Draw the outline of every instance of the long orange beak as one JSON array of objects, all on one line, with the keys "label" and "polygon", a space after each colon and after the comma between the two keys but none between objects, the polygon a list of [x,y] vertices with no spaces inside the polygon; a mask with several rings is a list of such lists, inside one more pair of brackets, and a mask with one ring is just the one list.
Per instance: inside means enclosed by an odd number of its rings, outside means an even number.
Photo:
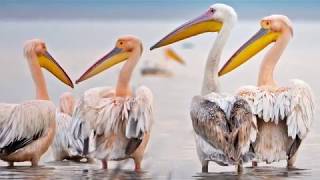
[{"label": "long orange beak", "polygon": [[74,88],[74,86],[71,80],[67,74],[64,70],[50,54],[46,51],[44,55],[42,55],[38,56],[38,61],[41,67],[45,68],[47,70],[52,74],[58,79],[62,82],[71,87],[72,88]]},{"label": "long orange beak", "polygon": [[196,35],[208,32],[219,32],[222,26],[222,23],[211,18],[213,13],[215,13],[210,10],[204,14],[186,23],[179,27],[169,34],[162,39],[150,48],[150,50],[151,50],[164,46],[183,40]]},{"label": "long orange beak", "polygon": [[115,65],[128,59],[129,57],[129,53],[120,48],[116,47],[100,59],[94,64],[77,80],[76,79],[76,84],[77,84],[94,76],[105,70],[110,68]]}]

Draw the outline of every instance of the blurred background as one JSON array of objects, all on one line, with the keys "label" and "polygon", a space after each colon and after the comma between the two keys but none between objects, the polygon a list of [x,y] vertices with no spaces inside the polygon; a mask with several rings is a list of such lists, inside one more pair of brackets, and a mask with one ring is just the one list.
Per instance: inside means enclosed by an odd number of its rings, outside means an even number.
[{"label": "blurred background", "polygon": [[[320,62],[319,44],[320,40],[320,0],[219,0],[120,0],[45,0],[0,0],[0,84],[0,102],[17,103],[34,97],[33,84],[27,64],[22,53],[23,44],[27,39],[38,38],[43,39],[47,44],[49,51],[75,81],[83,72],[99,58],[112,49],[117,38],[124,34],[132,34],[140,37],[144,44],[144,53],[134,75],[132,86],[136,87],[142,84],[146,85],[152,89],[155,96],[155,122],[150,143],[143,167],[146,171],[145,177],[155,177],[159,179],[170,177],[174,179],[190,179],[200,177],[200,164],[197,158],[193,136],[193,132],[189,115],[189,108],[192,96],[199,94],[201,89],[203,70],[208,53],[216,37],[215,33],[203,34],[175,44],[171,46],[186,62],[185,67],[173,63],[169,68],[175,75],[169,78],[157,77],[143,77],[140,73],[140,68],[146,61],[163,60],[163,50],[148,51],[151,45],[180,25],[206,11],[211,4],[218,3],[224,3],[233,7],[238,14],[239,21],[234,29],[222,55],[221,65],[247,40],[260,28],[259,21],[262,17],[272,14],[286,14],[294,23],[294,36],[282,57],[275,72],[275,77],[279,84],[285,85],[293,78],[299,78],[310,84],[318,99],[320,90],[319,78]],[[316,119],[311,133],[303,145],[298,161],[297,166],[304,170],[291,172],[283,168],[270,168],[258,174],[252,173],[245,174],[243,178],[276,177],[289,178],[319,175],[320,166],[316,159],[320,159],[319,150],[320,137],[317,133],[320,127]],[[46,79],[51,99],[56,103],[60,94],[66,91],[72,91],[78,98],[86,90],[92,87],[103,86],[114,86],[121,64],[77,86],[72,90],[62,84],[46,71]],[[224,92],[232,93],[239,87],[245,85],[255,85],[260,63],[268,47],[250,61],[233,72],[221,78],[221,85]],[[94,176],[100,164],[92,166],[82,166],[62,167],[53,165],[47,174],[63,178],[65,174]],[[233,167],[222,167],[212,164],[208,170],[225,173],[210,174],[220,179],[227,176],[233,177]],[[0,175],[12,177],[24,177],[25,174],[16,173],[12,170],[0,171]],[[129,161],[125,165],[124,169],[131,170],[133,162]],[[43,164],[51,162],[50,153],[44,158]],[[43,170],[33,172],[40,176],[44,175]],[[286,167],[283,162],[272,166]],[[82,171],[84,167],[89,171]]]}]

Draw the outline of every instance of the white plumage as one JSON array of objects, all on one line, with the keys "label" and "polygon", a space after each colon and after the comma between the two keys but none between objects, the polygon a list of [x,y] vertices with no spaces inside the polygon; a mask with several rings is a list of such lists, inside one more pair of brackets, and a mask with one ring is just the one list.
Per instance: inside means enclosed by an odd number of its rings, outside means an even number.
[{"label": "white plumage", "polygon": [[131,138],[132,139],[137,139],[142,140],[145,134],[150,133],[151,127],[153,120],[153,114],[152,110],[153,98],[151,91],[147,87],[143,86],[138,88],[133,96],[125,98],[121,97],[116,97],[114,89],[107,87],[93,88],[86,91],[84,95],[78,103],[75,110],[72,127],[73,135],[82,139],[77,142],[77,150],[82,150],[84,147],[83,139],[88,138],[93,130],[95,137],[96,149],[92,154],[99,159],[117,160],[131,157],[131,154],[126,154],[126,149]]},{"label": "white plumage", "polygon": [[[30,101],[27,101],[20,104],[1,104],[0,109],[1,114],[0,141],[0,150],[1,148],[0,158],[6,161],[28,161],[35,157],[28,156],[29,151],[33,151],[33,148],[38,148],[42,151],[46,151],[45,147],[41,146],[47,146],[38,142],[42,140],[42,137],[48,136],[47,134],[50,128],[51,129],[50,133],[55,130],[55,113],[56,109],[53,103],[49,101],[43,100],[34,100]],[[50,143],[49,141],[44,144]],[[34,145],[38,143],[38,146]],[[20,153],[22,155],[16,155]],[[33,144],[34,146],[30,146]]]},{"label": "white plumage", "polygon": [[56,116],[57,126],[56,134],[53,142],[51,146],[52,151],[54,160],[61,160],[68,159],[70,156],[71,158],[72,150],[70,149],[71,143],[72,145],[71,138],[70,128],[71,126],[71,116],[67,114],[61,112],[57,112]]},{"label": "white plumage", "polygon": [[[247,99],[252,104],[254,113],[260,121],[264,121],[266,123],[260,122],[261,126],[259,128],[260,134],[255,145],[255,151],[259,160],[270,162],[282,160],[286,160],[296,152],[299,146],[294,148],[290,155],[291,147],[295,140],[299,139],[299,141],[304,139],[310,130],[313,118],[314,117],[315,105],[314,97],[310,87],[304,82],[300,80],[291,80],[291,84],[289,86],[275,89],[267,89],[262,87],[248,86],[239,89],[237,94]],[[267,132],[267,126],[272,127]],[[263,127],[266,127],[265,131]]]}]

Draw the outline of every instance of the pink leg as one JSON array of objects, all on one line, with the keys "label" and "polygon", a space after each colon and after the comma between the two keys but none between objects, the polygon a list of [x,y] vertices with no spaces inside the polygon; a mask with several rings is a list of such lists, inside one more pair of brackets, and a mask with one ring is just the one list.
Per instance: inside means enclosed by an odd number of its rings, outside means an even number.
[{"label": "pink leg", "polygon": [[134,160],[135,164],[135,171],[137,172],[141,171],[141,161],[137,160]]},{"label": "pink leg", "polygon": [[102,164],[102,168],[104,169],[108,169],[108,161],[104,159],[105,160],[101,160]]},{"label": "pink leg", "polygon": [[258,166],[258,165],[257,161],[252,161],[252,167],[254,168]]},{"label": "pink leg", "polygon": [[39,158],[38,157],[34,157],[31,162],[32,166],[33,167],[37,167],[38,166]]}]

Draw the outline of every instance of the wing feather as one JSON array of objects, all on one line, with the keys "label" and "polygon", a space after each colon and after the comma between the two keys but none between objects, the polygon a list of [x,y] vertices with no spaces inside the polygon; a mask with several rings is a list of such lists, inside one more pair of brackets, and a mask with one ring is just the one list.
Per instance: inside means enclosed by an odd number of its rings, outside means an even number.
[{"label": "wing feather", "polygon": [[[251,106],[250,105],[245,99],[237,97],[235,103],[234,101],[233,106],[230,113],[230,117],[229,122],[231,130],[231,137],[232,137],[230,145],[232,145],[234,149],[233,150],[233,158],[237,160],[241,157],[245,156],[245,155],[249,152],[250,144],[256,140],[256,136],[258,131],[257,128],[257,124],[255,116],[252,112]],[[245,158],[243,158],[247,161],[251,159]],[[249,156],[252,158],[255,156]]]},{"label": "wing feather", "polygon": [[311,88],[304,82],[300,80],[292,80],[290,85],[288,87],[280,88],[276,90],[270,90],[258,87],[251,86],[242,88],[239,90],[237,94],[243,97],[250,102],[253,106],[253,113],[266,122],[272,121],[271,122],[277,123],[282,120],[286,120],[288,129],[288,136],[294,139],[298,136],[299,138],[303,139],[307,134],[310,130],[311,124],[314,117],[315,107],[315,102],[313,94]]},{"label": "wing feather", "polygon": [[230,131],[229,127],[227,123],[227,118],[226,114],[222,108],[216,103],[199,96],[195,96],[192,100],[191,111],[190,113],[194,131],[212,146],[217,149],[219,149],[226,153],[228,144],[228,135]]},{"label": "wing feather", "polygon": [[126,128],[126,137],[129,138],[142,138],[143,133],[147,133],[150,132],[153,121],[153,97],[152,93],[150,89],[144,86],[142,86],[136,90],[135,96],[130,102],[130,112],[128,118],[128,122]]},{"label": "wing feather", "polygon": [[55,120],[55,107],[53,103],[49,101],[37,100],[33,100],[35,101],[30,101],[14,106],[7,120],[2,124],[0,132],[0,146],[1,152],[6,154],[11,153],[17,150],[26,146],[44,135],[49,127],[51,122]]},{"label": "wing feather", "polygon": [[75,106],[74,112],[72,116],[71,128],[72,138],[72,147],[78,151],[78,153],[82,153],[86,149],[85,145],[91,144],[85,141],[86,139],[90,139],[91,135],[97,131],[98,117],[101,116],[101,110],[108,106],[106,105],[109,103],[108,98],[114,96],[114,90],[109,87],[97,87],[99,88],[94,88],[87,90]]},{"label": "wing feather", "polygon": [[[83,139],[90,136],[90,132],[94,131],[96,136],[105,137],[112,137],[120,134],[127,138],[129,143],[125,151],[129,153],[133,152],[139,145],[144,133],[150,132],[153,119],[153,97],[151,91],[146,87],[142,86],[136,90],[135,94],[131,97],[116,97],[113,89],[109,88],[106,88],[98,90],[96,88],[85,94],[76,108],[73,119],[73,136],[76,138],[81,137],[77,146],[79,150],[83,149]],[[97,148],[96,151],[100,151],[100,144],[96,144]],[[94,97],[90,100],[89,96],[93,96]],[[104,143],[102,141],[101,147]],[[94,154],[99,154],[98,152]]]}]

